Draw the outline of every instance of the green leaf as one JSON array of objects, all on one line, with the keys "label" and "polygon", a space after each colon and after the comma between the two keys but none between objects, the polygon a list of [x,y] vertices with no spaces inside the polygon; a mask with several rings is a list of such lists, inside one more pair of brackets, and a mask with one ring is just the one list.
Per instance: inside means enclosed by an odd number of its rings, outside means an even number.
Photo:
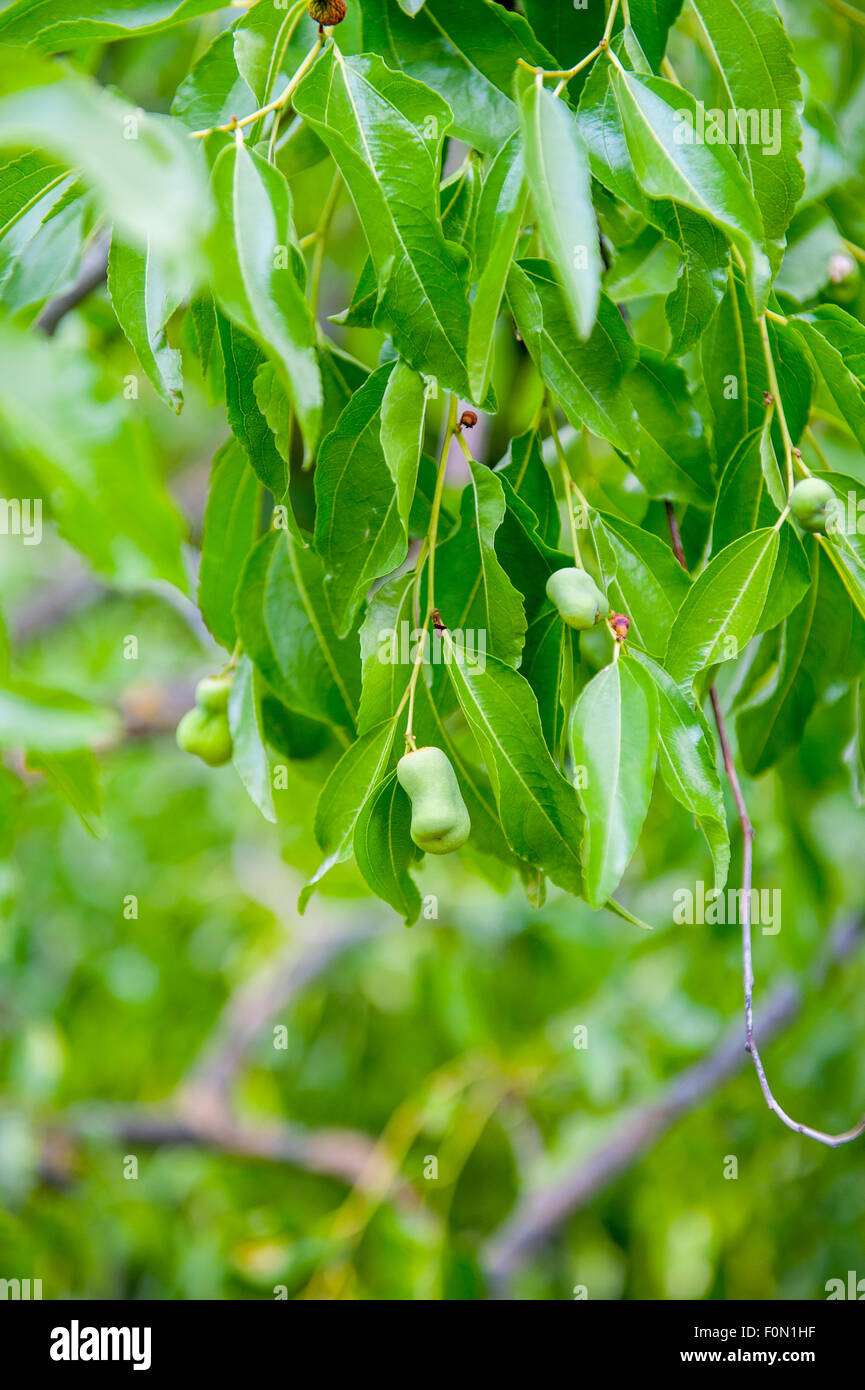
[{"label": "green leaf", "polygon": [[344,862],[351,856],[354,827],[360,810],[370,793],[383,779],[390,760],[397,722],[390,717],[362,733],[347,749],[331,772],[319,796],[315,817],[315,832],[318,843],[330,863]]},{"label": "green leaf", "polygon": [[230,652],[236,644],[236,630],[233,611],[234,598],[246,558],[257,536],[259,516],[259,486],[238,443],[232,440],[223,446],[214,458],[204,521],[198,591],[198,602],[205,622],[212,635]]},{"label": "green leaf", "polygon": [[584,686],[574,709],[571,727],[572,754],[577,773],[576,786],[585,817],[585,834],[582,851],[586,898],[595,908],[603,905],[618,885],[638,840],[650,801],[658,746],[658,696],[642,668],[621,658],[604,668]]},{"label": "green leaf", "polygon": [[[740,537],[762,527],[774,526],[780,513],[773,503],[765,485],[763,451],[764,431],[754,431],[736,448],[722,476],[713,519],[712,550],[715,554]],[[760,632],[776,626],[801,601],[811,582],[808,561],[793,524],[780,527],[778,556],[763,611],[756,631]]]},{"label": "green leaf", "polygon": [[388,69],[378,57],[367,55],[347,59],[334,44],[324,52],[296,90],[294,105],[329,148],[346,181],[368,240],[380,290],[374,323],[389,328],[396,351],[414,368],[436,377],[442,386],[467,395],[469,388],[466,366],[468,256],[464,250],[445,239],[439,220],[438,191],[442,142],[451,122],[451,111],[438,95],[412,79]]},{"label": "green leaf", "polygon": [[414,859],[414,847],[410,836],[411,804],[393,773],[369,794],[358,816],[354,832],[354,852],[358,867],[370,889],[403,917],[408,926],[416,921],[421,909],[420,894],[408,870]]},{"label": "green leaf", "polygon": [[579,850],[583,829],[577,794],[553,764],[543,738],[535,696],[521,675],[495,658],[488,656],[484,667],[468,665],[455,651],[447,669],[461,707],[480,750],[491,781],[504,834],[514,854],[543,871],[555,883],[573,893],[583,894]]},{"label": "green leaf", "polygon": [[212,217],[212,204],[206,184],[206,170],[202,151],[183,129],[164,117],[146,114],[81,74],[22,49],[0,50],[0,147],[36,147],[78,170],[82,182],[93,191],[101,210],[123,241],[143,249],[147,244],[173,277],[194,280],[202,270],[201,247]]},{"label": "green leaf", "polygon": [[731,147],[724,143],[710,143],[697,139],[699,132],[697,106],[692,95],[667,80],[655,77],[643,78],[616,68],[611,76],[637,181],[650,198],[668,198],[709,218],[729,236],[748,264],[750,296],[758,312],[763,309],[771,275],[768,260],[761,248],[765,235],[759,208]]},{"label": "green leaf", "polygon": [[148,247],[143,251],[124,246],[114,236],[111,243],[108,267],[108,288],[117,317],[147,376],[159,395],[178,414],[184,397],[180,352],[168,345],[166,324],[181,302],[180,296],[172,292],[158,263]]},{"label": "green leaf", "polygon": [[[722,469],[741,440],[764,423],[766,409],[764,399],[769,383],[759,332],[740,282],[731,280],[723,300],[701,343],[703,374],[712,413],[716,456]],[[813,386],[813,375],[806,354],[799,345],[791,326],[781,328],[769,323],[769,337],[788,425],[795,444],[808,420]],[[776,421],[773,430],[777,453],[782,453],[781,437]]]},{"label": "green leaf", "polygon": [[505,458],[494,470],[501,478],[506,479],[513,491],[533,513],[535,528],[548,546],[558,546],[561,530],[561,517],[549,470],[546,466],[537,431],[532,429],[510,440]]},{"label": "green leaf", "polygon": [[819,540],[859,612],[865,617],[865,531],[865,488],[858,479],[836,472],[819,472],[812,475],[828,484],[834,491],[838,502],[837,515],[827,523],[827,535]]},{"label": "green leaf", "polygon": [[525,170],[544,246],[557,274],[575,328],[580,339],[588,339],[596,318],[600,296],[601,263],[598,228],[591,197],[591,182],[586,150],[572,111],[543,86],[542,79],[519,68],[516,83],[524,148]]},{"label": "green leaf", "polygon": [[865,662],[865,625],[848,598],[825,553],[814,540],[809,541],[813,580],[807,594],[783,624],[777,659],[768,676],[737,716],[736,725],[740,756],[748,775],[757,776],[770,768],[800,743],[805,727],[819,696],[836,680],[848,680]]},{"label": "green leaf", "polygon": [[[587,6],[581,9],[574,5],[573,0],[523,0],[523,7],[536,37],[548,49],[562,68],[573,66],[595,47],[603,32],[605,17],[602,6]],[[569,86],[569,91],[576,92],[581,75],[579,73]]]},{"label": "green leaf", "polygon": [[521,594],[510,581],[496,554],[495,540],[505,514],[505,502],[502,483],[497,476],[482,464],[472,461],[470,465],[470,484],[463,492],[459,528],[436,550],[436,578],[435,601],[445,624],[452,633],[476,634],[476,652],[482,639],[485,649],[510,666],[518,665],[525,638],[526,620]]},{"label": "green leaf", "polygon": [[855,435],[861,446],[865,449],[865,326],[840,306],[824,305],[813,311],[788,319],[789,328],[799,335],[811,352],[844,420]]},{"label": "green leaf", "polygon": [[[737,152],[762,217],[772,272],[777,273],[783,254],[787,229],[804,188],[804,172],[800,163],[802,94],[791,45],[773,0],[739,0],[732,5],[726,0],[694,0],[694,9],[720,75],[729,128],[730,112],[740,112]],[[762,118],[760,132],[753,130],[755,112]],[[771,126],[767,128],[762,116],[770,115]]]},{"label": "green leaf", "polygon": [[0,14],[0,42],[14,44],[35,43],[51,52],[95,42],[122,39],[134,34],[153,33],[221,8],[221,0],[143,0],[105,0],[101,3],[90,3],[83,15],[81,5],[69,0],[16,0]]},{"label": "green leaf", "polygon": [[359,633],[362,670],[362,686],[358,719],[358,732],[364,733],[394,715],[409,681],[420,631],[416,626],[413,608],[414,574],[408,573],[394,577],[380,586],[370,600]]},{"label": "green leaf", "polygon": [[524,176],[524,161],[519,136],[515,134],[505,143],[493,162],[484,181],[479,204],[475,243],[475,260],[480,274],[470,312],[467,352],[470,383],[474,399],[484,400],[492,374],[495,343],[495,331],[509,273],[518,245],[527,208],[528,194]]},{"label": "green leaf", "polygon": [[655,71],[660,65],[666,49],[669,30],[675,22],[682,8],[682,0],[630,0],[629,9],[630,22],[649,63]]},{"label": "green leaf", "polygon": [[394,367],[390,362],[373,373],[348,402],[335,427],[320,446],[315,476],[316,512],[315,546],[325,568],[325,592],[337,631],[342,637],[349,630],[359,607],[375,579],[396,569],[405,557],[407,546],[406,531],[400,517],[398,492],[382,446],[382,404]]},{"label": "green leaf", "polygon": [[525,19],[485,0],[467,6],[464,0],[429,0],[413,20],[407,17],[393,0],[363,6],[363,44],[368,51],[381,54],[388,66],[398,67],[442,96],[453,112],[455,136],[487,154],[495,154],[517,125],[516,107],[510,99],[517,59],[548,69],[556,68],[555,59],[536,39]]},{"label": "green leaf", "polygon": [[360,678],[356,629],[341,640],[334,630],[324,592],[324,573],[319,559],[309,550],[300,549],[284,531],[271,530],[248,555],[235,601],[235,623],[244,648],[282,702],[310,718],[331,723],[339,729],[353,730],[359,694]]},{"label": "green leaf", "polygon": [[613,609],[628,615],[631,620],[630,636],[654,656],[663,657],[676,615],[690,587],[690,581],[667,545],[658,537],[622,519],[607,513],[591,511],[589,517],[601,568],[604,589]]},{"label": "green leaf", "polygon": [[626,452],[633,434],[632,408],[622,388],[623,377],[636,360],[636,349],[617,309],[605,296],[601,297],[597,322],[588,341],[583,342],[576,336],[556,278],[546,262],[530,260],[515,264],[508,279],[508,299],[522,337],[546,384],[556,397],[575,429],[583,425]]},{"label": "green leaf", "polygon": [[778,551],[778,532],[773,528],[765,528],[740,538],[715,555],[694,583],[680,608],[670,635],[665,662],[666,670],[678,684],[688,689],[698,674],[708,666],[738,658],[757,629],[764,607]]},{"label": "green leaf", "polygon": [[656,217],[663,223],[665,234],[679,249],[682,256],[677,285],[666,300],[665,311],[671,334],[670,356],[679,357],[699,340],[711,321],[726,289],[728,276],[729,250],[723,235],[713,223],[689,209],[675,203],[658,202],[655,206]]},{"label": "green leaf", "polygon": [[245,332],[269,352],[293,406],[308,448],[313,451],[321,431],[322,387],[315,345],[315,332],[311,311],[296,277],[290,192],[282,174],[238,140],[223,150],[214,165],[213,186],[219,215],[211,242],[214,290],[224,312]]},{"label": "green leaf", "polygon": [[[260,406],[255,386],[259,373],[270,366],[259,347],[222,315],[217,314],[217,324],[222,351],[227,418],[232,432],[243,448],[253,473],[278,501],[284,497],[288,486],[288,469],[269,424]],[[262,386],[262,399],[268,404],[271,378],[265,377]]]},{"label": "green leaf", "polygon": [[[565,624],[546,594],[546,582],[550,574],[573,563],[571,557],[547,544],[539,532],[535,514],[511,486],[505,469],[497,474],[503,487],[506,509],[503,521],[496,535],[496,554],[509,577],[523,597],[527,627],[520,668],[537,699],[544,736],[554,758],[560,756],[572,696],[575,635],[572,629]],[[556,517],[556,537],[559,530],[558,511]]]},{"label": "green leaf", "polygon": [[659,702],[659,769],[669,792],[696,818],[705,837],[713,858],[715,887],[721,890],[727,881],[730,857],[730,840],[714,743],[703,716],[688,700],[681,689],[663,668],[633,647],[631,654],[645,668],[656,688]]},{"label": "green leaf", "polygon": [[17,680],[0,688],[0,747],[30,749],[47,754],[66,754],[115,740],[121,734],[121,721],[114,711],[96,706],[70,693],[45,688]]},{"label": "green leaf", "polygon": [[408,523],[415,491],[424,438],[427,398],[426,388],[422,378],[402,361],[397,361],[386,384],[381,406],[381,444],[385,460],[396,488],[397,512],[402,523],[404,536],[408,537]]},{"label": "green leaf", "polygon": [[714,489],[708,443],[705,438],[702,420],[691,400],[685,373],[677,364],[667,361],[649,348],[641,348],[639,363],[625,380],[624,388],[630,398],[636,418],[635,445],[628,451],[631,464],[650,497],[683,502],[705,507],[711,505]]},{"label": "green leaf", "polygon": [[268,821],[276,822],[271,783],[270,765],[264,742],[259,692],[256,688],[255,669],[247,656],[243,655],[238,661],[229,698],[228,715],[233,743],[233,763],[253,803]]},{"label": "green leaf", "polygon": [[191,130],[197,131],[228,123],[232,117],[244,118],[257,109],[256,99],[248,84],[238,71],[234,51],[234,38],[229,30],[218,36],[198,60],[180,84],[171,103],[171,113],[180,120]]}]

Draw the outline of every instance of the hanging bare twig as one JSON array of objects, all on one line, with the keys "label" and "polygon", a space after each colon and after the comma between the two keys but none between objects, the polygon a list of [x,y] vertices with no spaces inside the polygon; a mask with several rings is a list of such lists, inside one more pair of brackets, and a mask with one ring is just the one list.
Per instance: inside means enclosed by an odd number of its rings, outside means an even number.
[{"label": "hanging bare twig", "polygon": [[[751,923],[751,901],[754,830],[750,820],[731,750],[717,690],[713,683],[709,692],[727,776],[733,793],[743,837],[742,888],[739,898],[741,912],[743,977],[745,1012],[745,1047],[752,1057],[762,1092],[768,1106],[789,1129],[830,1147],[837,1147],[860,1137],[865,1131],[865,1115],[849,1130],[836,1134],[827,1133],[792,1119],[776,1100],[769,1084],[755,1038],[753,997],[754,984]],[[665,504],[674,553],[682,568],[688,570],[679,527],[672,503]]]}]

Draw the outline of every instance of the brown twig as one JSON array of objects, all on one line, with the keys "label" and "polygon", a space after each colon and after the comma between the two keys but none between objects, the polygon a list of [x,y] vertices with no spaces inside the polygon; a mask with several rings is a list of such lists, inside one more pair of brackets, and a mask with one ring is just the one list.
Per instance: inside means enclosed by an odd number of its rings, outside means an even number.
[{"label": "brown twig", "polygon": [[83,255],[78,277],[69,289],[52,300],[44,307],[36,320],[35,326],[47,336],[52,336],[63,317],[87,298],[106,278],[108,262],[108,239],[100,236]]},{"label": "brown twig", "polygon": [[[575,1172],[524,1199],[504,1225],[492,1237],[482,1256],[494,1297],[506,1298],[510,1279],[537,1248],[553,1237],[559,1226],[638,1160],[651,1144],[660,1140],[683,1116],[697,1109],[700,1103],[739,1074],[746,1064],[739,1023],[732,1023],[714,1050],[673,1078],[655,1100],[638,1109],[601,1142]],[[767,1043],[785,1031],[801,1012],[803,990],[793,979],[782,982],[769,996],[762,1014],[761,1036]],[[863,932],[859,923],[845,923],[831,933],[825,951],[819,954],[809,974],[809,984],[819,989],[830,967],[846,961],[862,944]]]},{"label": "brown twig", "polygon": [[[827,1133],[792,1119],[776,1100],[770,1086],[755,1038],[754,1025],[754,983],[751,920],[751,902],[754,830],[747,809],[731,750],[716,685],[712,684],[709,693],[721,747],[726,774],[733,794],[743,837],[742,884],[739,900],[742,917],[742,953],[745,1020],[745,1049],[751,1055],[762,1092],[768,1106],[788,1128],[827,1146],[836,1148],[865,1134],[865,1115],[849,1130],[836,1134]],[[665,505],[674,553],[682,568],[688,571],[680,531],[672,503],[667,501]]]}]

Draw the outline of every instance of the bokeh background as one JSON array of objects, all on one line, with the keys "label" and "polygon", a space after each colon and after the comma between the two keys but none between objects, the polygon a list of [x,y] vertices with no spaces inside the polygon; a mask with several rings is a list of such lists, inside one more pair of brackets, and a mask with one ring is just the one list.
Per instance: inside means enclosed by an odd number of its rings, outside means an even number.
[{"label": "bokeh background", "polygon": [[[719,1045],[740,1013],[741,971],[736,927],[673,924],[673,893],[712,876],[701,836],[660,785],[622,898],[656,929],[650,934],[552,891],[539,909],[490,865],[426,862],[418,881],[438,910],[411,930],[369,897],[351,866],[338,871],[300,919],[296,894],[318,861],[310,809],[335,750],[302,747],[277,798],[278,826],[262,821],[231,768],[211,771],[176,750],[172,728],[197,679],[223,662],[186,597],[160,586],[116,590],[95,579],[49,526],[39,547],[0,536],[0,594],[18,676],[118,705],[126,734],[99,756],[103,807],[81,819],[51,783],[7,749],[0,784],[0,1277],[41,1278],[44,1298],[160,1299],[351,1298],[386,1299],[570,1299],[579,1285],[591,1299],[823,1299],[827,1280],[865,1274],[865,1140],[833,1152],[786,1131],[765,1107],[752,1070],[706,1089],[681,1116],[665,1115],[678,1076]],[[865,953],[854,949],[815,977],[814,966],[837,924],[856,923],[865,902],[864,823],[837,740],[852,711],[829,694],[802,741],[773,774],[745,788],[757,832],[757,887],[781,890],[782,930],[755,939],[758,1009],[787,980],[801,992],[801,1011],[764,1050],[777,1095],[797,1117],[832,1130],[849,1126],[865,1103]],[[185,529],[192,574],[212,457],[225,438],[224,413],[187,353],[185,411],[174,419],[142,383],[139,405]],[[147,109],[167,110],[178,82],[230,14],[85,54],[84,65]],[[503,330],[497,382],[502,409],[477,446],[494,462],[539,403],[520,348]],[[136,364],[100,288],[58,327],[63,342],[90,349],[119,382]],[[345,196],[335,213],[321,287],[323,317],[348,305],[365,251]],[[582,459],[586,491],[642,520],[649,505],[612,459]],[[293,180],[299,235],[312,231],[331,182],[328,168],[314,165]],[[71,284],[79,271],[80,227],[53,242],[52,295]],[[380,335],[328,326],[336,340],[368,364],[376,362]],[[658,1126],[616,1172],[616,1154],[649,1105]],[[824,423],[819,440],[834,462],[863,478],[863,464]],[[660,319],[659,301],[640,297],[639,276],[617,288],[633,315]],[[815,60],[811,95],[829,101],[838,75]],[[46,296],[45,280],[17,282],[18,310]],[[823,21],[792,15],[791,22],[820,40]],[[566,1187],[571,1193],[539,1231],[532,1226]],[[127,637],[137,637],[137,659],[125,658]],[[674,54],[684,74],[699,58]]]}]

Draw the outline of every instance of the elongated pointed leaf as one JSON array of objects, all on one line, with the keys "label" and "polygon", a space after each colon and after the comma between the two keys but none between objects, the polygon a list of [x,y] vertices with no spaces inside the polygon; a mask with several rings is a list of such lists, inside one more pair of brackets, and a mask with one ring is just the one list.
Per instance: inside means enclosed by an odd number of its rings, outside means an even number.
[{"label": "elongated pointed leaf", "polygon": [[549,389],[555,394],[571,422],[578,429],[584,422],[590,429],[626,453],[634,438],[632,407],[622,388],[623,377],[636,360],[636,349],[617,309],[605,296],[601,297],[597,322],[588,342],[582,343],[575,333],[557,281],[547,262],[530,260],[515,264],[508,279],[508,299],[522,337]]},{"label": "elongated pointed leaf", "polygon": [[293,404],[303,435],[311,451],[316,445],[321,427],[322,387],[315,346],[315,334],[310,309],[296,277],[290,195],[284,175],[238,140],[221,152],[213,169],[213,187],[219,214],[211,246],[214,290],[226,314],[271,355]]},{"label": "elongated pointed leaf", "polygon": [[791,45],[773,0],[694,0],[694,10],[707,40],[722,83],[727,111],[739,112],[740,135],[736,148],[744,171],[761,212],[773,274],[777,272],[783,253],[787,229],[804,188],[804,172],[800,163],[802,94]]},{"label": "elongated pointed leaf", "polygon": [[353,845],[357,865],[370,889],[404,918],[407,926],[417,921],[421,906],[420,894],[408,870],[414,859],[414,847],[410,837],[411,805],[394,772],[370,793],[362,807],[355,824]]},{"label": "elongated pointed leaf", "polygon": [[618,886],[638,839],[649,804],[654,776],[658,741],[658,703],[656,691],[641,667],[621,659],[602,669],[583,689],[574,709],[571,731],[572,754],[577,772],[576,785],[586,821],[582,855],[587,901],[600,908]]},{"label": "elongated pointed leaf", "polygon": [[406,532],[398,511],[399,495],[382,446],[382,402],[394,367],[389,363],[375,371],[352,397],[330,435],[322,443],[317,464],[315,482],[317,508],[315,542],[325,570],[325,592],[338,634],[345,635],[374,579],[395,570],[405,557],[407,546]]},{"label": "elongated pointed leaf", "polygon": [[88,5],[83,14],[81,5],[70,0],[36,3],[32,0],[15,0],[0,16],[0,43],[35,43],[46,49],[57,51],[79,45],[126,38],[131,35],[155,32],[222,8],[221,0],[128,0],[103,0]]},{"label": "elongated pointed leaf", "polygon": [[588,157],[572,111],[525,69],[520,69],[516,80],[523,140],[526,175],[546,252],[557,273],[575,329],[581,339],[588,339],[596,318],[600,296],[601,263],[597,223],[592,202]]},{"label": "elongated pointed leaf", "polygon": [[334,44],[322,54],[295,93],[295,106],[329,148],[343,174],[366,233],[380,288],[375,322],[389,328],[396,349],[411,366],[437,378],[443,386],[468,395],[469,387],[466,365],[468,256],[464,250],[445,239],[439,220],[438,191],[441,145],[452,118],[442,98],[417,81],[390,70],[378,57],[367,55],[347,59]]},{"label": "elongated pointed leaf", "polygon": [[214,457],[203,530],[201,562],[199,570],[198,601],[205,622],[213,636],[230,652],[236,643],[236,630],[233,611],[236,589],[248,554],[256,540],[259,517],[259,489],[257,480],[248,465],[243,450],[236,441],[230,440]]},{"label": "elongated pointed leaf", "polygon": [[166,333],[167,322],[180,304],[182,298],[172,291],[149,245],[142,251],[125,246],[114,237],[111,244],[108,269],[108,287],[117,317],[147,376],[159,395],[178,414],[184,397],[180,352],[169,345]]},{"label": "elongated pointed leaf", "polygon": [[244,648],[279,698],[292,709],[320,721],[327,721],[342,729],[354,729],[360,682],[356,629],[341,640],[334,630],[324,592],[324,574],[320,559],[309,550],[300,549],[284,531],[271,530],[250,553],[242,575],[235,602],[235,622]]},{"label": "elongated pointed leaf", "polygon": [[518,665],[525,638],[526,620],[521,594],[508,577],[496,554],[495,539],[505,515],[505,500],[500,479],[483,465],[473,461],[470,465],[470,483],[463,494],[459,529],[437,549],[435,599],[444,623],[449,629],[475,633],[483,641],[485,650],[509,665]]},{"label": "elongated pointed leaf", "polygon": [[253,803],[267,820],[275,823],[276,817],[273,802],[270,765],[264,742],[259,694],[256,688],[255,670],[251,661],[244,654],[238,661],[229,699],[228,714],[233,744],[233,763]]},{"label": "elongated pointed leaf", "polygon": [[734,541],[713,558],[692,586],[679,611],[670,635],[665,661],[666,670],[683,688],[689,688],[698,674],[709,666],[739,657],[756,630],[763,610],[778,551],[778,532],[773,528],[764,528]]},{"label": "elongated pointed leaf", "polygon": [[480,276],[471,308],[467,348],[469,377],[474,398],[481,401],[486,395],[492,373],[496,325],[513,259],[516,252],[528,203],[528,193],[524,175],[524,161],[520,139],[516,133],[501,149],[486,176],[480,198],[475,243],[475,259]]},{"label": "elongated pointed leaf", "polygon": [[810,350],[843,418],[857,438],[861,446],[865,449],[865,326],[840,306],[824,305],[811,312],[789,318],[789,327],[802,338]]},{"label": "elongated pointed leaf", "polygon": [[659,769],[669,792],[697,819],[712,854],[716,888],[723,888],[727,879],[730,857],[730,841],[714,742],[700,711],[690,703],[679,686],[659,664],[634,649],[632,654],[645,668],[657,690],[659,705]]},{"label": "elongated pointed leaf", "polygon": [[616,69],[611,78],[620,110],[628,146],[640,186],[651,198],[668,198],[685,205],[716,223],[736,244],[749,267],[749,290],[758,313],[764,307],[770,279],[770,265],[763,247],[764,231],[759,208],[731,147],[724,142],[710,143],[700,138],[698,106],[690,94],[667,80],[655,77],[645,78]]},{"label": "elongated pointed leaf", "polygon": [[398,361],[388,379],[381,404],[381,442],[384,458],[396,489],[397,513],[402,523],[404,535],[408,536],[408,521],[414,496],[424,437],[427,397],[425,385],[421,377],[404,362]]},{"label": "elongated pointed leaf", "polygon": [[460,705],[480,749],[491,781],[505,838],[515,854],[545,872],[553,882],[577,894],[583,893],[580,853],[583,826],[577,794],[553,764],[543,738],[535,698],[523,677],[495,658],[489,656],[483,669],[470,666],[455,652],[447,668]]},{"label": "elongated pointed leaf", "polygon": [[590,523],[597,548],[605,591],[613,609],[628,615],[631,620],[630,636],[657,658],[663,657],[676,615],[690,587],[690,581],[666,544],[658,537],[608,513],[590,512]]}]

